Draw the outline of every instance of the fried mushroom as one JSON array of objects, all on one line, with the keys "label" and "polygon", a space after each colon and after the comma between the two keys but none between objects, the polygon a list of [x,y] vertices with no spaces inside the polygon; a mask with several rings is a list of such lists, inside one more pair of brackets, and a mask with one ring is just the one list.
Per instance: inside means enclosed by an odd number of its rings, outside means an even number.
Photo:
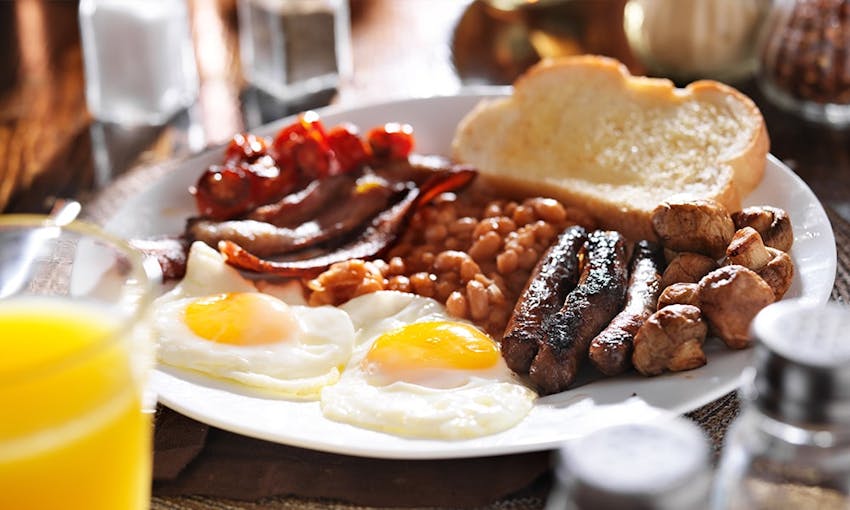
[{"label": "fried mushroom", "polygon": [[640,373],[648,376],[660,374],[665,371],[681,371],[696,368],[706,363],[706,359],[702,346],[707,334],[707,326],[702,319],[700,309],[694,306],[674,304],[663,308],[652,314],[638,331],[634,340],[633,364]]},{"label": "fried mushroom", "polygon": [[770,286],[755,272],[741,265],[727,265],[713,271],[700,280],[698,295],[701,310],[712,332],[718,336],[730,348],[739,349],[747,347],[749,343],[749,324],[760,310],[775,301],[775,295]]},{"label": "fried mushroom", "polygon": [[722,257],[735,231],[734,223],[725,207],[721,204],[712,200],[687,198],[687,196],[676,196],[662,202],[653,210],[652,217],[653,228],[662,241],[665,248],[683,252],[694,252],[710,256],[716,260]]},{"label": "fried mushroom", "polygon": [[665,288],[659,297],[657,305],[658,309],[675,304],[686,304],[699,307],[699,287],[698,283],[675,283]]},{"label": "fried mushroom", "polygon": [[790,287],[793,279],[794,272],[794,268],[792,260],[789,254],[785,252],[775,248],[768,247],[767,250],[772,256],[771,260],[762,268],[757,272],[773,290],[776,300],[781,299]]},{"label": "fried mushroom", "polygon": [[712,257],[696,253],[684,252],[679,254],[670,261],[662,276],[661,285],[664,288],[677,283],[697,283],[704,276],[718,267],[717,262]]},{"label": "fried mushroom", "polygon": [[786,252],[790,250],[793,243],[794,237],[790,219],[785,210],[770,206],[753,206],[731,214],[736,229],[741,229],[745,227],[752,227],[760,234],[766,246]]},{"label": "fried mushroom", "polygon": [[753,227],[745,227],[737,231],[727,250],[726,265],[734,264],[743,266],[754,271],[765,280],[774,292],[775,299],[780,299],[787,291],[791,284],[794,272],[792,260],[788,254],[778,249],[765,246],[759,233]]}]

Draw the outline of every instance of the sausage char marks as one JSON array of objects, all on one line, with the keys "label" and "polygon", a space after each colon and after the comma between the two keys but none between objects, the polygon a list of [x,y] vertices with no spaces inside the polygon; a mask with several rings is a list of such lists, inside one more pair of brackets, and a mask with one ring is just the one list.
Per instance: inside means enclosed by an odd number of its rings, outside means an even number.
[{"label": "sausage char marks", "polygon": [[567,295],[576,285],[579,278],[578,255],[587,238],[586,230],[578,225],[566,229],[540,258],[518,300],[501,342],[501,350],[508,366],[514,371],[521,374],[527,374],[539,346],[543,342],[546,335],[544,321],[554,314],[562,307]]},{"label": "sausage char marks", "polygon": [[626,304],[622,311],[615,316],[607,327],[592,340],[589,349],[589,357],[592,364],[603,374],[611,376],[625,372],[630,368],[634,337],[647,318],[655,311],[661,289],[663,262],[660,249],[646,240],[636,243],[629,268],[630,274],[626,295]]},{"label": "sausage char marks", "polygon": [[502,340],[502,354],[510,368],[519,373],[528,375],[541,394],[555,393],[563,390],[573,383],[591,341],[612,319],[622,308],[625,297],[628,274],[625,241],[618,232],[594,231],[588,235],[582,227],[571,227],[563,232],[539,261],[519,299]]},{"label": "sausage char marks", "polygon": [[572,384],[587,353],[590,342],[613,318],[622,309],[627,283],[627,259],[625,242],[621,234],[611,231],[594,231],[589,236],[578,256],[580,273],[577,285],[567,296],[563,307],[556,313],[544,322],[544,334],[528,372],[530,378],[541,394],[557,393],[566,389]]}]

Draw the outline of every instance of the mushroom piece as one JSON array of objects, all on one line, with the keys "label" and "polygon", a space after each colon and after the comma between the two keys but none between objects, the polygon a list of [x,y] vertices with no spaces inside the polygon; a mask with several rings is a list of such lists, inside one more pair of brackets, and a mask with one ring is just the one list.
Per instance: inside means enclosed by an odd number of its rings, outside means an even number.
[{"label": "mushroom piece", "polygon": [[767,247],[767,251],[772,255],[771,261],[757,272],[773,290],[776,301],[781,299],[790,287],[793,279],[794,271],[794,266],[789,254],[776,248]]},{"label": "mushroom piece", "polygon": [[663,289],[675,283],[697,283],[704,276],[718,267],[717,262],[712,258],[701,254],[688,252],[684,252],[679,254],[670,261],[662,276],[661,285]]},{"label": "mushroom piece", "polygon": [[741,265],[756,272],[772,288],[776,300],[780,299],[787,291],[791,284],[794,272],[792,260],[788,254],[778,249],[765,246],[759,233],[753,227],[745,227],[737,231],[727,250],[726,264],[732,264]]},{"label": "mushroom piece", "polygon": [[699,307],[699,296],[698,298],[699,287],[698,283],[675,283],[665,288],[659,297],[657,305],[658,309],[675,304],[686,304]]},{"label": "mushroom piece", "polygon": [[770,206],[753,206],[731,214],[736,229],[741,229],[745,227],[751,227],[758,231],[762,238],[765,245],[786,252],[790,251],[794,238],[793,231],[790,219],[785,210]]},{"label": "mushroom piece", "polygon": [[716,260],[722,257],[735,231],[734,224],[724,205],[712,200],[689,198],[680,194],[662,202],[653,210],[652,217],[653,228],[665,247],[677,251],[694,252],[710,256]]},{"label": "mushroom piece", "polygon": [[632,357],[633,364],[640,373],[648,376],[660,374],[666,370],[673,371],[681,371],[696,368],[706,363],[706,358],[702,348],[707,332],[707,326],[701,317],[700,309],[694,306],[677,304],[665,307],[652,314],[638,331],[634,339],[634,351]]},{"label": "mushroom piece", "polygon": [[774,302],[775,296],[770,286],[755,272],[741,265],[728,265],[715,270],[700,280],[698,296],[701,310],[711,329],[728,347],[738,349],[747,347],[749,343],[749,330],[750,322],[761,309]]}]

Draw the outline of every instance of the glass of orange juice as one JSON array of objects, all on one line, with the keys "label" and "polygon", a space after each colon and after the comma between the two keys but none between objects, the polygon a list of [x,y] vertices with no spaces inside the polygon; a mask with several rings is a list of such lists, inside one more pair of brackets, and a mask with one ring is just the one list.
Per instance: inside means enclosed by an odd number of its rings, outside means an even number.
[{"label": "glass of orange juice", "polygon": [[140,510],[149,508],[152,464],[152,405],[144,397],[145,376],[154,361],[145,320],[152,291],[159,277],[159,269],[122,241],[82,222],[63,223],[45,216],[0,215],[0,509],[31,510]]}]

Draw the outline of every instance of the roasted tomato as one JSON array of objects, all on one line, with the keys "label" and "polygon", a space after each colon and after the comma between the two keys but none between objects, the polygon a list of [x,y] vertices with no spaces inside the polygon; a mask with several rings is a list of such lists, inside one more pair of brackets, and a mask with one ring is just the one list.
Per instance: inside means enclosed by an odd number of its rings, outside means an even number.
[{"label": "roasted tomato", "polygon": [[368,163],[371,157],[371,151],[369,146],[360,138],[356,127],[351,124],[341,124],[331,129],[327,134],[327,142],[335,157],[339,166],[339,172],[346,173],[360,169]]},{"label": "roasted tomato", "polygon": [[253,204],[252,208],[274,202],[293,191],[298,183],[299,177],[293,165],[279,167],[270,156],[266,156],[249,165],[243,163],[242,167],[249,179]]},{"label": "roasted tomato", "polygon": [[[315,112],[308,111],[300,115],[296,122],[285,127],[279,131],[272,144],[270,153],[279,165],[284,167],[291,163],[295,163],[298,170],[303,171],[306,178],[321,178],[327,175],[330,170],[329,162],[331,158],[329,154],[324,156],[319,153],[329,153],[330,149],[328,145],[324,128],[318,116]],[[309,146],[304,150],[304,154],[298,154],[303,145]]]},{"label": "roasted tomato", "polygon": [[266,139],[249,133],[241,134],[234,135],[225,151],[224,161],[227,163],[232,162],[238,163],[243,162],[253,163],[262,157],[268,155],[268,143]]},{"label": "roasted tomato", "polygon": [[251,184],[245,170],[235,163],[229,163],[221,166],[215,165],[209,167],[201,176],[196,185],[189,189],[194,196],[199,213],[203,216],[220,221],[236,217],[248,211],[253,205]]},{"label": "roasted tomato", "polygon": [[391,123],[386,123],[385,125],[374,128],[367,133],[367,140],[375,157],[394,159],[402,159],[407,158],[412,151],[414,146],[413,128],[409,124]]},{"label": "roasted tomato", "polygon": [[294,146],[292,150],[295,166],[300,173],[302,178],[307,182],[318,179],[322,179],[330,175],[338,173],[336,160],[326,142],[320,141],[313,137],[305,137],[298,144]]},{"label": "roasted tomato", "polygon": [[219,221],[240,217],[256,207],[276,201],[294,190],[298,182],[298,176],[292,165],[281,170],[270,156],[264,156],[251,163],[230,161],[221,166],[215,165],[208,168],[190,190],[195,197],[197,208],[202,216]]}]

